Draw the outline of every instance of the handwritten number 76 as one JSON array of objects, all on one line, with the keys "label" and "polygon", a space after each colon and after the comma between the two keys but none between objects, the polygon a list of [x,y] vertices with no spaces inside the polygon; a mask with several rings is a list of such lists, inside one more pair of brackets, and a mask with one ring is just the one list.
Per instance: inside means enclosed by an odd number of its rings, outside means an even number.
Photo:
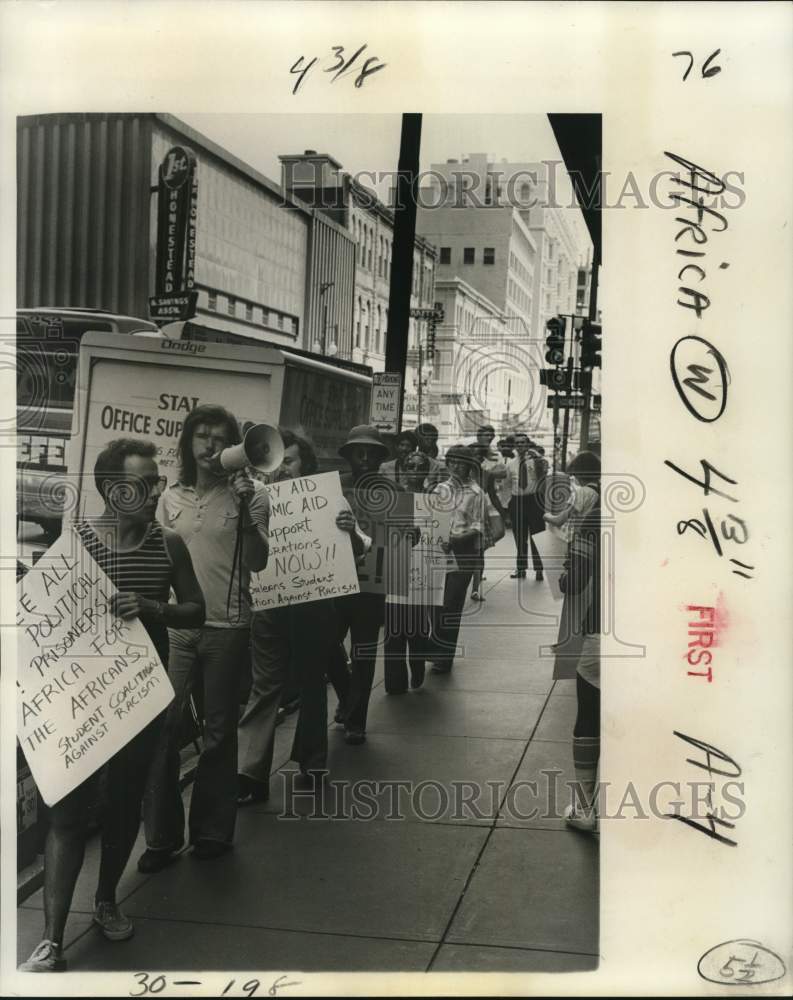
[{"label": "handwritten number 76", "polygon": [[[701,69],[701,74],[702,78],[709,78],[714,76],[722,71],[719,65],[710,65],[719,54],[721,50],[717,49],[703,62]],[[675,57],[683,56],[689,60],[689,64],[683,76],[683,81],[686,81],[695,64],[694,54],[689,51],[680,51],[672,54]]]}]

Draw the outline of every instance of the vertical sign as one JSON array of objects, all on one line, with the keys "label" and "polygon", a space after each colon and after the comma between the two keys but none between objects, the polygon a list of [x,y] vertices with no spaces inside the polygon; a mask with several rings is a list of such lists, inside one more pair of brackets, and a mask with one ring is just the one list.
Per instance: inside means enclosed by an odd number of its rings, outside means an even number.
[{"label": "vertical sign", "polygon": [[380,432],[396,434],[398,430],[399,408],[402,381],[400,373],[373,373],[372,398],[370,424],[376,427]]},{"label": "vertical sign", "polygon": [[150,315],[156,319],[185,320],[195,314],[195,263],[197,208],[197,182],[196,159],[192,149],[176,145],[169,150],[159,168],[158,206],[158,227],[155,280],[155,295],[150,300]]}]

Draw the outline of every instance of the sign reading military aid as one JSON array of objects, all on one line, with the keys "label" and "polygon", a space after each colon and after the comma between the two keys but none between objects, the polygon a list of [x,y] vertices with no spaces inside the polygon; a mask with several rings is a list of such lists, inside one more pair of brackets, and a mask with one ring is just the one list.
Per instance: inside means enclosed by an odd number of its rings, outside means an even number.
[{"label": "sign reading military aid", "polygon": [[266,484],[271,506],[269,533],[270,537],[270,552],[267,568],[259,573],[252,574],[250,586],[253,608],[259,610],[331,598],[359,592],[355,561],[349,536],[335,525],[336,515],[347,506],[343,498],[338,471]]},{"label": "sign reading military aid", "polygon": [[145,627],[138,620],[124,621],[112,615],[111,600],[117,589],[83,546],[75,531],[67,530],[18,584],[17,616],[17,737],[45,803],[52,806],[93,774],[168,706],[175,693]]}]

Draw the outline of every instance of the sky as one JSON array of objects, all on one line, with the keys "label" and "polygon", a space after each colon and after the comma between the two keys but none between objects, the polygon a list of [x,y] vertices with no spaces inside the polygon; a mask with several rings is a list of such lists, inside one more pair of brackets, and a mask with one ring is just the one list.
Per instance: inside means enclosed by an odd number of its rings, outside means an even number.
[{"label": "sky", "polygon": [[[300,114],[181,114],[176,111],[178,117],[274,181],[280,183],[279,154],[302,153],[307,149],[330,153],[351,175],[362,171],[387,172],[396,170],[399,151],[401,116],[392,114],[375,115],[361,114],[334,115]],[[432,164],[474,153],[487,153],[497,161],[503,159],[513,162],[562,161],[547,115],[424,114],[422,124],[420,170],[428,170]],[[560,167],[558,193],[562,204],[568,204],[567,177]],[[387,199],[390,182],[375,186],[381,199]],[[584,226],[577,212],[575,225]]]}]

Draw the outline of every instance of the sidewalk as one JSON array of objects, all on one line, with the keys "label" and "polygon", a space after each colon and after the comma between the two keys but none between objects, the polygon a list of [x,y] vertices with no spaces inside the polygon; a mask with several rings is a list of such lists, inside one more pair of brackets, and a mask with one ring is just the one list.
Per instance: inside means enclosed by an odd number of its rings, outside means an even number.
[{"label": "sidewalk", "polygon": [[[468,602],[460,640],[465,649],[450,675],[428,673],[423,689],[400,696],[385,695],[380,664],[370,704],[367,744],[349,748],[335,727],[330,734],[330,783],[321,799],[291,789],[296,765],[288,761],[295,716],[278,729],[271,802],[239,811],[235,850],[213,862],[198,863],[187,853],[157,876],[141,876],[133,865],[144,846],[141,838],[120,886],[119,901],[137,927],[130,942],[108,943],[90,923],[99,844],[90,843],[64,941],[70,971],[189,970],[416,971],[569,971],[596,968],[598,945],[598,847],[595,838],[566,829],[561,814],[570,797],[564,782],[573,779],[570,742],[576,707],[574,681],[552,681],[552,660],[538,656],[538,647],[555,641],[557,609],[546,584],[508,579],[515,562],[511,533],[488,555],[483,605]],[[42,936],[41,890],[18,908],[18,954],[23,961]],[[542,771],[557,772],[557,800],[546,807]],[[351,782],[411,782],[413,791],[392,784],[363,790],[351,801]],[[372,819],[347,819],[354,804]],[[479,783],[467,786],[468,807],[454,783]],[[552,815],[526,818],[533,806]],[[539,781],[537,793],[520,782]],[[330,718],[336,701],[329,687]],[[397,810],[402,819],[385,818]]]}]

